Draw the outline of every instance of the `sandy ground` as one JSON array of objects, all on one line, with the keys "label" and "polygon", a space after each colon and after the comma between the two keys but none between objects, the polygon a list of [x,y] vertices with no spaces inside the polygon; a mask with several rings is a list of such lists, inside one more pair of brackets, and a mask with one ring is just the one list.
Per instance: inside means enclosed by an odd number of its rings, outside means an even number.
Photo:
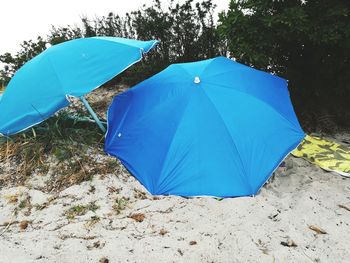
[{"label": "sandy ground", "polygon": [[32,177],[25,186],[0,189],[0,263],[21,262],[166,262],[350,262],[350,210],[350,180],[324,171],[300,159],[288,157],[285,163],[255,197],[235,198],[220,200],[211,197],[185,198],[172,196],[162,197],[150,196],[143,187],[123,169],[107,175],[95,175],[92,180],[70,187],[59,193],[45,193],[37,189],[45,183],[45,176]]}]

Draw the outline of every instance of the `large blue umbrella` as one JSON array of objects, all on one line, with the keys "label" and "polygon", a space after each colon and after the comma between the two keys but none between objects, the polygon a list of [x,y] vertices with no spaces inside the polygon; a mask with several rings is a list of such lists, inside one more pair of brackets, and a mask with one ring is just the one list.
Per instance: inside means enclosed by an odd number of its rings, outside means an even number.
[{"label": "large blue umbrella", "polygon": [[115,97],[108,111],[108,128],[105,145],[106,152],[119,158],[131,173],[154,195],[166,194],[186,196],[194,196],[205,195],[226,197],[252,195],[256,194],[287,154],[299,144],[304,136],[292,106],[287,87],[287,81],[281,78],[243,65],[223,57],[193,63],[173,64],[160,73]]},{"label": "large blue umbrella", "polygon": [[45,120],[60,109],[70,104],[69,97],[80,97],[95,119],[98,120],[89,106],[83,96],[111,79],[135,63],[141,60],[144,53],[148,52],[156,45],[157,41],[140,41],[128,39],[112,37],[93,37],[73,40],[56,45],[49,48],[28,62],[16,72],[6,89],[0,101],[0,134],[9,135],[19,132]]}]

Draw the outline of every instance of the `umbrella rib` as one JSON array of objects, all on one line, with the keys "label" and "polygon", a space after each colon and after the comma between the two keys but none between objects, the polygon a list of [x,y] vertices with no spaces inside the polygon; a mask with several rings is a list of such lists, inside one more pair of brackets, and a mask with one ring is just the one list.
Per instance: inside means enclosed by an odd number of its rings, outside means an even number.
[{"label": "umbrella rib", "polygon": [[53,70],[63,92],[67,99],[67,95],[68,95],[65,90],[60,77],[58,73],[57,72],[56,68],[55,68],[54,64],[53,64],[51,59],[50,56],[47,56],[47,58]]},{"label": "umbrella rib", "polygon": [[154,42],[150,48],[146,51],[145,52],[144,48],[138,47],[130,44],[118,42],[105,38],[92,37],[89,39],[92,39],[102,41],[100,40],[105,41],[111,42],[115,44],[118,44],[129,47],[133,47],[137,49],[141,50],[142,54],[146,54],[147,53],[153,49],[155,45],[159,43],[159,41],[155,40],[153,40]]},{"label": "umbrella rib", "polygon": [[275,112],[282,118],[286,121],[291,124],[294,129],[294,131],[298,133],[298,127],[296,127],[294,123],[287,118],[273,107],[266,102],[259,98],[250,94],[247,92],[241,90],[235,89],[233,89],[227,86],[217,83],[213,83],[207,82],[207,84],[213,85],[224,88],[229,90],[233,90],[240,93],[243,93],[248,96],[260,101],[262,103],[273,110]]}]

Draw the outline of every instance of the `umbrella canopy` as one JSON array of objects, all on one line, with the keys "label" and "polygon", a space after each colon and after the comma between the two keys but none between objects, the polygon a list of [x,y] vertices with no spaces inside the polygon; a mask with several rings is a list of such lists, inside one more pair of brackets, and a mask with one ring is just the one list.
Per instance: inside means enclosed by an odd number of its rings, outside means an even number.
[{"label": "umbrella canopy", "polygon": [[28,62],[16,72],[6,89],[0,101],[0,134],[9,135],[19,132],[45,120],[60,109],[70,104],[69,100],[69,96],[80,97],[88,93],[111,79],[135,63],[141,60],[144,53],[148,52],[156,45],[157,41],[140,41],[128,39],[111,37],[93,37],[73,40],[56,45],[49,48]]},{"label": "umbrella canopy", "polygon": [[299,124],[291,103],[286,80],[275,76],[243,65],[223,57],[193,63],[175,64],[170,66],[162,72],[115,97],[108,111],[108,128],[104,151],[119,158],[126,168],[154,195],[166,194],[188,196],[206,195],[224,197],[255,195],[280,163],[303,139],[304,133]]}]

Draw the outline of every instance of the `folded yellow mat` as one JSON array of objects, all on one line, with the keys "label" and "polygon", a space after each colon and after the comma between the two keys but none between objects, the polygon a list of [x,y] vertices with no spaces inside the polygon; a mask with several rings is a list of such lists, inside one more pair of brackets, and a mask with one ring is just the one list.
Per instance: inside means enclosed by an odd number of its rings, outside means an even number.
[{"label": "folded yellow mat", "polygon": [[346,146],[320,138],[307,135],[302,142],[292,153],[295,157],[299,157],[303,158],[312,163],[317,165],[323,169],[329,171],[334,172],[343,176],[350,177],[350,147]]}]

